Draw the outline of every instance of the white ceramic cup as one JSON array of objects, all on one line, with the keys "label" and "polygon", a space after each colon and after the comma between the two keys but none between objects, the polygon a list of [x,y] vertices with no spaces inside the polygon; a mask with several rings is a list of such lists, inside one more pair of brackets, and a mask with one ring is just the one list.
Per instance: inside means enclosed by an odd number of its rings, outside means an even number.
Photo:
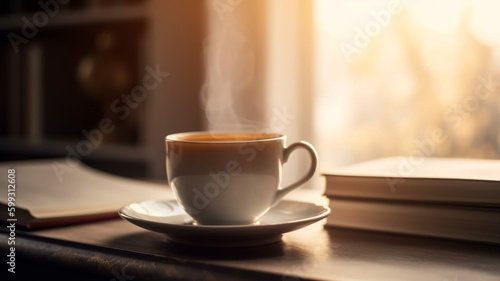
[{"label": "white ceramic cup", "polygon": [[[166,161],[168,181],[174,192],[178,201],[189,215],[199,224],[221,225],[236,224],[250,224],[255,222],[274,205],[278,203],[286,194],[306,182],[314,175],[317,164],[317,154],[312,145],[306,142],[296,142],[285,148],[285,135],[270,133],[225,133],[203,132],[190,132],[170,135],[166,136]],[[292,152],[299,148],[304,148],[308,153],[311,160],[305,174],[295,182],[285,187],[280,187],[283,164]]]}]

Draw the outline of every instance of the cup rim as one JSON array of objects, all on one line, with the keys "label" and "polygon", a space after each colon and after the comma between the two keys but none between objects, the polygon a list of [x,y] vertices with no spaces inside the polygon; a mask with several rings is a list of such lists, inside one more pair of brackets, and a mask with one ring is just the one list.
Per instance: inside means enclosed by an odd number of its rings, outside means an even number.
[{"label": "cup rim", "polygon": [[[165,142],[190,143],[204,143],[202,144],[211,143],[238,143],[259,142],[263,142],[281,140],[283,140],[287,137],[283,134],[271,132],[239,131],[194,131],[190,132],[186,132],[170,134],[165,137]],[[180,139],[181,137],[201,135],[207,135],[205,134],[216,135],[220,135],[241,134],[246,135],[250,134],[255,135],[261,135],[264,137],[261,139],[242,140],[226,141],[218,141],[188,140],[184,140]]]}]

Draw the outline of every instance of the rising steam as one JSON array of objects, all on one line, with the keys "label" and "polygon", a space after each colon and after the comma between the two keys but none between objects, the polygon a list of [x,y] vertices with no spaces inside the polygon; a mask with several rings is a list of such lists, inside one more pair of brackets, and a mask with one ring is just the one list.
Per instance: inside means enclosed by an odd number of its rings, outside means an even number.
[{"label": "rising steam", "polygon": [[204,47],[205,80],[201,90],[201,101],[206,113],[207,123],[208,130],[231,131],[258,130],[261,125],[257,122],[244,117],[242,113],[246,107],[244,100],[244,96],[250,94],[248,90],[254,79],[255,75],[255,54],[252,47],[251,39],[248,35],[248,31],[237,19],[233,14],[222,21],[215,17],[209,25],[209,36],[205,39]]}]

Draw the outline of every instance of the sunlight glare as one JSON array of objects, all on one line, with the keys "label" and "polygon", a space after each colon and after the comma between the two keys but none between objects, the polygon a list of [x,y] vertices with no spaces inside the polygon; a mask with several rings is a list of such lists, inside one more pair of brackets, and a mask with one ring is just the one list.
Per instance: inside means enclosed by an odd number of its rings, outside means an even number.
[{"label": "sunlight glare", "polygon": [[484,43],[488,45],[500,44],[500,17],[497,15],[500,10],[500,1],[494,0],[483,0],[481,1],[474,2],[473,11],[471,21],[471,28],[476,38]]},{"label": "sunlight glare", "polygon": [[460,23],[461,15],[467,3],[467,0],[441,0],[439,1],[425,0],[412,2],[410,10],[414,18],[419,24],[436,33],[441,34],[451,33],[457,29]]}]

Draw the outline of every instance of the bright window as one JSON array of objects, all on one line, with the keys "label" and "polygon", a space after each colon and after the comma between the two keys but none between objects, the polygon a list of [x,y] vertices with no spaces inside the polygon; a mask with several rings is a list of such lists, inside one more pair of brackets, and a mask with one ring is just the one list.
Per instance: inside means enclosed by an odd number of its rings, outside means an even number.
[{"label": "bright window", "polygon": [[350,1],[316,0],[314,21],[316,42],[315,66],[314,129],[316,145],[320,151],[322,169],[379,157],[398,155],[488,158],[500,158],[500,27],[500,1],[391,1]]}]

